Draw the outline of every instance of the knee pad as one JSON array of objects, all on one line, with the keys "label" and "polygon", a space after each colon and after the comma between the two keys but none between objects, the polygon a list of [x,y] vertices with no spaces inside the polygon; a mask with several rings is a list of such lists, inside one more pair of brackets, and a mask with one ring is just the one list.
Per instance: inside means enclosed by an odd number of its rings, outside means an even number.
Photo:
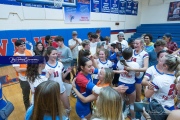
[{"label": "knee pad", "polygon": [[134,104],[130,104],[130,110],[133,110],[134,112]]}]

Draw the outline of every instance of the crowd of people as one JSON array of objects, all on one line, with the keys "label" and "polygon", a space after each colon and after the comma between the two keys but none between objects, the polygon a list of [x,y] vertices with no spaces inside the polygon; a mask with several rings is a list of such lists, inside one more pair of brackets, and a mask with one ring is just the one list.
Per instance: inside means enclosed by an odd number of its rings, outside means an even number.
[{"label": "crowd of people", "polygon": [[[125,40],[123,32],[119,32],[117,36],[117,40],[112,40],[108,37],[101,37],[101,30],[97,30],[96,33],[89,32],[87,35],[87,39],[82,41],[78,36],[77,30],[72,32],[72,39],[68,40],[68,46],[65,45],[63,36],[58,36],[53,39],[49,34],[45,38],[46,44],[39,42],[37,42],[33,50],[27,50],[23,40],[16,40],[15,45],[17,50],[14,56],[42,56],[45,58],[43,63],[37,64],[12,64],[17,73],[22,91],[24,104],[26,112],[25,120],[68,120],[71,112],[71,107],[69,97],[71,93],[77,98],[75,110],[80,120],[123,120],[129,115],[131,120],[142,119],[146,119],[145,115],[134,110],[134,102],[151,102],[151,100],[156,99],[163,107],[167,114],[170,114],[167,120],[178,120],[180,117],[176,109],[180,109],[180,51],[176,43],[172,41],[172,36],[170,33],[166,33],[163,37],[163,39],[159,39],[154,42],[151,34],[144,34],[138,38],[129,42],[129,43]],[[30,101],[30,91],[32,96]],[[4,101],[0,108],[4,106]],[[144,99],[142,99],[142,95],[144,95]],[[177,98],[176,101],[173,99]]]}]

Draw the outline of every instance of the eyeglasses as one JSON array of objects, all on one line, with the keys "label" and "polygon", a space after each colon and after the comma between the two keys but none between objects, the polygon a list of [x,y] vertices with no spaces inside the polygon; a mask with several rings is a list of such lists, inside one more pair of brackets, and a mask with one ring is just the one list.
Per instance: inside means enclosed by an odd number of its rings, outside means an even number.
[{"label": "eyeglasses", "polygon": [[150,39],[148,38],[143,38],[146,39]]}]

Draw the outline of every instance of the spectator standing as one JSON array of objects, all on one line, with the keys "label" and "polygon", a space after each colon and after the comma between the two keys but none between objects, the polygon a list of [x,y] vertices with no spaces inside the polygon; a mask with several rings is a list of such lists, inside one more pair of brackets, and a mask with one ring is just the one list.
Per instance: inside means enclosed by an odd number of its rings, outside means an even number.
[{"label": "spectator standing", "polygon": [[172,41],[172,37],[171,33],[167,33],[165,34],[164,34],[163,38],[167,43],[167,48],[166,48],[168,53],[171,54],[177,50],[178,50],[178,46],[177,43]]}]

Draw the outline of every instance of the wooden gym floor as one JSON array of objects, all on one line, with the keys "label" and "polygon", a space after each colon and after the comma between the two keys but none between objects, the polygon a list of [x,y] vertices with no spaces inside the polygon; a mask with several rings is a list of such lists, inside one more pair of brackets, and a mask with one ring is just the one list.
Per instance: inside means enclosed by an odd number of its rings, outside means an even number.
[{"label": "wooden gym floor", "polygon": [[[24,120],[25,112],[25,108],[23,102],[22,96],[22,92],[20,86],[20,84],[18,83],[14,84],[12,84],[4,86],[3,89],[3,93],[6,97],[8,100],[12,102],[15,108],[11,115],[9,116],[8,120]],[[1,67],[0,70],[0,76],[7,75],[9,75],[10,78],[15,78],[16,76],[14,69],[13,70],[12,66],[7,66],[5,67]],[[71,109],[70,120],[79,120],[79,119],[75,111],[75,108],[76,98],[75,98],[72,96],[69,97],[70,101]],[[128,120],[130,119],[125,119]]]}]

